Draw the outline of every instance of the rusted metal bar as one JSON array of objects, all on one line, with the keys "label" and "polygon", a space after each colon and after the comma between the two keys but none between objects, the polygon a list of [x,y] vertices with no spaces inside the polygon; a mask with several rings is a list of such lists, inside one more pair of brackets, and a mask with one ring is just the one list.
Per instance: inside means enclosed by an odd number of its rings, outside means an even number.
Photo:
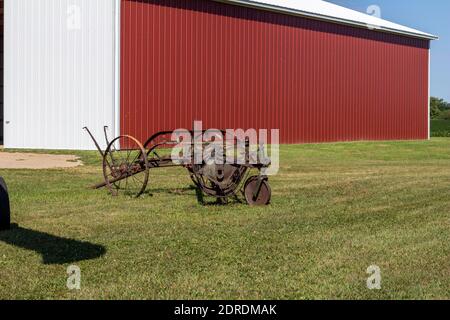
[{"label": "rusted metal bar", "polygon": [[98,151],[102,157],[104,157],[104,153],[99,145],[97,141],[91,132],[88,127],[83,127],[84,131],[85,129],[93,141]]},{"label": "rusted metal bar", "polygon": [[107,147],[110,143],[109,141],[107,132],[108,126],[104,126],[103,131],[104,129],[104,134]]}]

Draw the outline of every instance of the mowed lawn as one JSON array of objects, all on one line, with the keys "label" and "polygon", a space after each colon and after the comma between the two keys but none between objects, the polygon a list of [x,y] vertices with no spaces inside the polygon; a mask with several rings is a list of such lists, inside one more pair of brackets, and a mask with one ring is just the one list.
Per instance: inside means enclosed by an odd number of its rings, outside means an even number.
[{"label": "mowed lawn", "polygon": [[[91,191],[88,186],[101,180],[100,159],[95,153],[79,153],[86,165],[75,169],[34,171],[28,170],[0,170],[10,188],[14,229],[0,234],[0,298],[85,299],[297,299],[387,299],[450,298],[450,138],[436,138],[431,141],[415,142],[381,142],[283,146],[281,150],[281,172],[270,179],[274,198],[270,206],[253,208],[237,203],[221,206],[214,205],[211,198],[206,206],[199,203],[187,173],[180,168],[151,171],[149,190],[153,195],[138,199],[110,197],[105,190]],[[368,290],[366,270],[371,264],[381,267],[382,290]],[[78,265],[81,269],[81,290],[69,291],[66,286],[68,265]]]}]

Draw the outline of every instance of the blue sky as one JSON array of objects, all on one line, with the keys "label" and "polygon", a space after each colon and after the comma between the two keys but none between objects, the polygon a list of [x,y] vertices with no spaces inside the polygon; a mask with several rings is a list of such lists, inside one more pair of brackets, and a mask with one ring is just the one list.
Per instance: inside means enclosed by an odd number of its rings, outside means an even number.
[{"label": "blue sky", "polygon": [[330,2],[349,8],[363,12],[365,12],[370,5],[376,5],[380,7],[381,11],[381,18],[423,31],[439,36],[440,39],[432,42],[431,60],[431,95],[443,98],[450,102],[450,1],[448,0],[327,0]]}]

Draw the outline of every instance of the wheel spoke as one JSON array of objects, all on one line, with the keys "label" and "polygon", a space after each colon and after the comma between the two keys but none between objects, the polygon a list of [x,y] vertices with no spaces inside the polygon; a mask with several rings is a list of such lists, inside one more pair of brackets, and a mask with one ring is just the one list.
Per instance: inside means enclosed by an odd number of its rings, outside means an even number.
[{"label": "wheel spoke", "polygon": [[[142,168],[141,162],[147,159],[145,151],[140,143],[134,138],[127,136],[120,136],[112,141],[108,147],[103,160],[103,168],[105,180],[109,188],[114,188],[125,194],[138,196],[144,191],[148,180],[148,165],[146,162]],[[116,145],[121,145],[120,149],[116,149]],[[136,160],[142,155],[142,161]],[[135,177],[138,175],[142,175],[142,177]],[[140,167],[136,168],[138,164]]]}]

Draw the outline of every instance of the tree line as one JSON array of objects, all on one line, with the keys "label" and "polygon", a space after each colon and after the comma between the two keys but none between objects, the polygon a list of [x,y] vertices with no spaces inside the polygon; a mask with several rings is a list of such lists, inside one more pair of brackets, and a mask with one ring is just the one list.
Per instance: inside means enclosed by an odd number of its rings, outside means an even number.
[{"label": "tree line", "polygon": [[443,99],[437,98],[435,97],[431,97],[430,102],[430,113],[431,119],[436,120],[450,120],[450,103],[447,102]]}]

